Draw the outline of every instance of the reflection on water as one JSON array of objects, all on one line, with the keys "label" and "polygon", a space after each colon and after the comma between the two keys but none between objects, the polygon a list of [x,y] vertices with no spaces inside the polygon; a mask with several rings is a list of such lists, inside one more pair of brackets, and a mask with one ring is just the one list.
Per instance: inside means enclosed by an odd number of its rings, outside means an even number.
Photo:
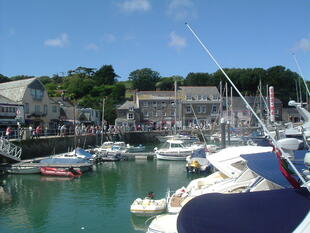
[{"label": "reflection on water", "polygon": [[[115,163],[105,163],[95,166],[92,172],[86,173],[79,178],[75,179],[56,177],[47,177],[39,175],[10,175],[5,177],[6,181],[4,188],[5,193],[0,194],[0,232],[14,233],[17,232],[73,232],[84,230],[84,232],[107,232],[111,233],[116,232],[138,232],[145,231],[144,218],[132,216],[130,212],[130,205],[135,199],[139,197],[143,198],[148,192],[153,191],[156,199],[164,198],[168,188],[174,190],[182,186],[186,186],[193,177],[186,174],[184,161],[158,161],[139,160],[135,161],[123,161]],[[8,201],[2,201],[4,195]]]}]

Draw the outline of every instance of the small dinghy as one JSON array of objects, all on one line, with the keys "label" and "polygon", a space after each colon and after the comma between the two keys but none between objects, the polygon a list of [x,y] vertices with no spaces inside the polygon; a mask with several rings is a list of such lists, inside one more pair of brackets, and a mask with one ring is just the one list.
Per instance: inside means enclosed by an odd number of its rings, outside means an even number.
[{"label": "small dinghy", "polygon": [[72,168],[66,169],[68,168],[62,168],[46,167],[42,167],[40,168],[41,174],[48,176],[53,176],[70,177],[78,177],[82,175],[82,172],[80,170],[76,170]]},{"label": "small dinghy", "polygon": [[153,193],[149,193],[148,196],[143,199],[139,198],[136,199],[132,204],[130,209],[131,213],[132,213],[136,215],[142,215],[140,216],[150,215],[159,214],[165,211],[166,210],[167,202],[165,198],[157,200],[152,199],[153,195]]}]

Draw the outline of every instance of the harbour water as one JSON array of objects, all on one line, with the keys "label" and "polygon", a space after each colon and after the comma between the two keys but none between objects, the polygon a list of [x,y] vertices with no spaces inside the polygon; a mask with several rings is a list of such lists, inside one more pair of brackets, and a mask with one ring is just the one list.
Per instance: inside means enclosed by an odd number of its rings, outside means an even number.
[{"label": "harbour water", "polygon": [[118,233],[145,232],[146,228],[144,223],[146,218],[132,216],[129,209],[132,202],[138,197],[143,197],[150,191],[155,192],[155,198],[164,198],[168,188],[174,190],[189,183],[191,179],[198,178],[187,174],[185,170],[185,161],[180,161],[138,160],[134,161],[123,161],[115,163],[105,163],[94,166],[93,171],[85,174],[79,178],[75,179],[52,177],[46,177],[39,175],[10,175],[0,178],[4,186],[5,193],[0,195],[0,232],[10,233],[35,232],[53,233],[58,232],[74,233],[79,232],[99,232]]}]

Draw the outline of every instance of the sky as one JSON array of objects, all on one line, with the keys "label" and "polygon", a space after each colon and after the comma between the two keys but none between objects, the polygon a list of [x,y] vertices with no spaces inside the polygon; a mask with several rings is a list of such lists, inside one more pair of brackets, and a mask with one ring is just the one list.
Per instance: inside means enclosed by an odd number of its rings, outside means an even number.
[{"label": "sky", "polygon": [[45,76],[60,75],[66,75],[68,70],[73,70],[80,66],[99,69],[102,65],[112,65],[115,71],[119,76],[119,81],[127,80],[130,72],[138,69],[149,68],[160,73],[164,77],[175,75],[180,75],[184,77],[190,72],[215,72],[218,68],[202,48],[186,26],[185,21],[189,24],[209,49],[222,67],[227,68],[249,68],[260,67],[266,69],[273,66],[282,65],[295,72],[299,72],[292,54],[295,54],[304,78],[310,81],[310,0],[304,0],[191,0],[90,0],[86,1],[78,0],[0,0],[0,74],[10,77],[18,75]]}]

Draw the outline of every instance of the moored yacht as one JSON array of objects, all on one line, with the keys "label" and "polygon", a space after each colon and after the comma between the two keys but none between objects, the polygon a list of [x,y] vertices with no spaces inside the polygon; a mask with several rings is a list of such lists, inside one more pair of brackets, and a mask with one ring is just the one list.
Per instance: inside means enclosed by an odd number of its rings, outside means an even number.
[{"label": "moored yacht", "polygon": [[191,155],[194,151],[204,147],[203,145],[193,144],[187,144],[180,140],[167,140],[161,147],[160,149],[154,148],[155,153],[157,159],[166,160],[186,160],[186,157]]}]

